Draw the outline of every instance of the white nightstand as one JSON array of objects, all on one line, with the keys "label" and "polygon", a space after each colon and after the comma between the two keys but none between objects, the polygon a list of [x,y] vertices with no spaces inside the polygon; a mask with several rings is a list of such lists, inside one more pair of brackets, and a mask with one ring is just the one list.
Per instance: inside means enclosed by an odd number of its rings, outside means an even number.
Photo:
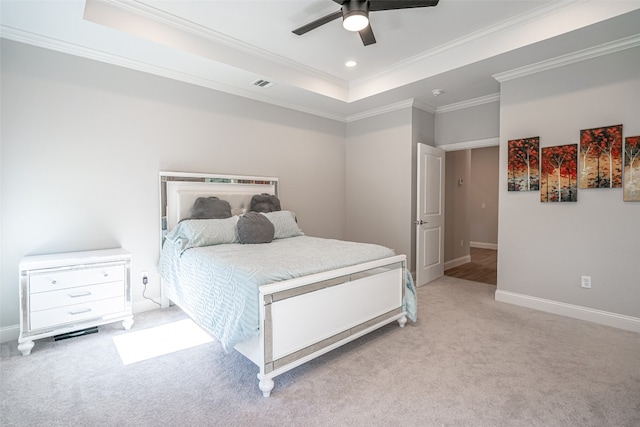
[{"label": "white nightstand", "polygon": [[20,273],[20,332],[18,349],[24,356],[29,355],[34,345],[33,340],[75,331],[112,322],[121,321],[124,328],[129,330],[133,323],[130,277],[131,254],[121,248],[113,249],[30,256],[24,257],[19,265]]}]

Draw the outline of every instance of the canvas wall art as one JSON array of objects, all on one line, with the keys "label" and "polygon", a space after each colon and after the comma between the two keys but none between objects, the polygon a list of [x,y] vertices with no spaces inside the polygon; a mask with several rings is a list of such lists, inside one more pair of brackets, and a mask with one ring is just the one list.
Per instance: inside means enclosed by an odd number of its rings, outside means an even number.
[{"label": "canvas wall art", "polygon": [[541,202],[573,202],[577,201],[578,151],[578,144],[567,144],[567,145],[548,147],[542,147],[541,152],[540,167],[541,171],[540,190],[540,198]]},{"label": "canvas wall art", "polygon": [[580,188],[617,188],[622,187],[622,125],[611,126],[582,130],[580,132]]},{"label": "canvas wall art", "polygon": [[634,136],[630,137],[626,137],[624,145],[624,172],[623,195],[624,201],[640,201],[640,136]]},{"label": "canvas wall art", "polygon": [[539,137],[532,137],[528,138],[518,139],[508,141],[508,191],[538,191],[540,182],[539,167]]}]

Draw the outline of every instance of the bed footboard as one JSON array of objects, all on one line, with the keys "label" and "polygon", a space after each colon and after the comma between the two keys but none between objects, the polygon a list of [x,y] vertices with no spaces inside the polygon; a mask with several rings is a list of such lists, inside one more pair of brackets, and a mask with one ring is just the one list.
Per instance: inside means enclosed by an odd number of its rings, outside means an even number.
[{"label": "bed footboard", "polygon": [[403,309],[403,300],[405,289],[405,255],[400,255],[386,259],[278,283],[262,286],[260,291],[261,305],[261,333],[259,339],[240,344],[235,347],[260,367],[259,386],[266,398],[274,387],[274,377],[391,322],[396,321],[402,326],[407,322],[406,313]]}]

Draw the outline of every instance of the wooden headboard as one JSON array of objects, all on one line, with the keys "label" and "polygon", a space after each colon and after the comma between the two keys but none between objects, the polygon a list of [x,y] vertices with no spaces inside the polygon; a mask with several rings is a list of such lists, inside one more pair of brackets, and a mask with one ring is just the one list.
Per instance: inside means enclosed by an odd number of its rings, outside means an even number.
[{"label": "wooden headboard", "polygon": [[162,238],[183,218],[189,217],[191,208],[198,197],[204,197],[215,196],[230,203],[233,214],[240,214],[245,212],[249,209],[251,198],[255,195],[264,193],[278,195],[278,178],[268,177],[224,175],[198,173],[160,172],[160,205]]}]

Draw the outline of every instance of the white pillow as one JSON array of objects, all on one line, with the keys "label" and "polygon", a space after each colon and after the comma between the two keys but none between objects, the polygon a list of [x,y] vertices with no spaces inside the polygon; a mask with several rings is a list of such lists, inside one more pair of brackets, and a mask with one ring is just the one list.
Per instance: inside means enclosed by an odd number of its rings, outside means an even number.
[{"label": "white pillow", "polygon": [[272,211],[274,212],[262,213],[261,214],[266,216],[274,225],[275,230],[274,239],[280,239],[305,235],[304,234],[297,224],[295,213],[288,211]]}]

